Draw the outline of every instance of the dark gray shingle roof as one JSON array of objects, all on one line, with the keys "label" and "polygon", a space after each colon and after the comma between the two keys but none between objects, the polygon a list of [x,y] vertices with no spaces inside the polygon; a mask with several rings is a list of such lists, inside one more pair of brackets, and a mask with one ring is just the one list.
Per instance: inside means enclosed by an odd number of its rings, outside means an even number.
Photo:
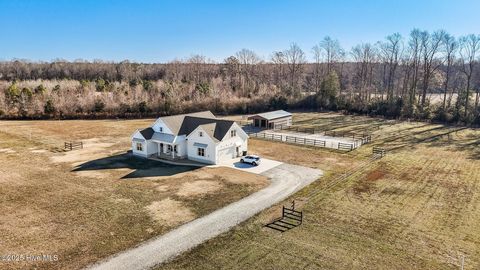
[{"label": "dark gray shingle roof", "polygon": [[[221,141],[231,127],[233,125],[234,121],[215,119],[189,116],[185,116],[184,120],[180,128],[178,135],[188,135],[200,125],[207,125],[212,128],[211,132],[214,138]],[[205,130],[209,133],[209,130]],[[208,125],[213,124],[215,125]]]},{"label": "dark gray shingle roof", "polygon": [[147,129],[140,130],[141,135],[147,140],[151,139],[154,133],[154,131],[150,126],[149,128],[145,128]]}]

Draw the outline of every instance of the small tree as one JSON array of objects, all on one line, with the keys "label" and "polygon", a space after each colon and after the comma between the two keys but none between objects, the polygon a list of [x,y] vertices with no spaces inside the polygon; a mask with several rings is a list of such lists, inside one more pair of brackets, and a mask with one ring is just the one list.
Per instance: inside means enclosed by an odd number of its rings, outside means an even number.
[{"label": "small tree", "polygon": [[142,85],[144,90],[148,92],[152,91],[154,89],[154,85],[152,81],[148,80],[144,80],[143,82],[142,80]]},{"label": "small tree", "polygon": [[144,101],[143,101],[139,103],[138,106],[138,112],[143,113],[141,114],[148,112],[149,110],[149,109],[146,102]]},{"label": "small tree", "polygon": [[44,113],[47,114],[51,114],[55,113],[56,110],[52,100],[48,99],[50,100],[47,100],[44,106]]},{"label": "small tree", "polygon": [[96,101],[95,99],[94,108],[94,112],[101,112],[103,111],[105,107],[105,103],[102,100],[98,99]]},{"label": "small tree", "polygon": [[106,87],[106,83],[104,79],[100,78],[96,80],[96,89],[98,92],[102,92],[104,91]]},{"label": "small tree", "polygon": [[195,87],[195,91],[199,93],[203,96],[205,96],[209,94],[211,90],[209,84],[207,83],[197,83]]},{"label": "small tree", "polygon": [[37,94],[42,94],[42,95],[46,93],[47,89],[46,88],[43,84],[38,85],[34,90],[34,93]]},{"label": "small tree", "polygon": [[321,83],[320,92],[318,96],[317,97],[317,103],[320,107],[325,108],[335,108],[336,106],[336,101],[337,93],[339,92],[340,88],[340,84],[339,79],[335,71],[331,71],[327,76],[325,80]]},{"label": "small tree", "polygon": [[5,95],[6,99],[13,103],[15,103],[18,99],[20,96],[21,92],[16,83],[17,82],[13,82],[5,91]]}]

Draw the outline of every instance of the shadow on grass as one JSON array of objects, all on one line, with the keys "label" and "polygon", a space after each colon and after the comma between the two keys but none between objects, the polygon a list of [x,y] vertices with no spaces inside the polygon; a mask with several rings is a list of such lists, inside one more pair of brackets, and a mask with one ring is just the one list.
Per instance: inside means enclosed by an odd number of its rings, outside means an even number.
[{"label": "shadow on grass", "polygon": [[163,176],[170,176],[197,169],[199,167],[172,165],[161,162],[134,156],[130,151],[125,153],[89,161],[82,164],[71,171],[88,171],[114,169],[130,169],[134,171],[122,177],[122,179]]}]

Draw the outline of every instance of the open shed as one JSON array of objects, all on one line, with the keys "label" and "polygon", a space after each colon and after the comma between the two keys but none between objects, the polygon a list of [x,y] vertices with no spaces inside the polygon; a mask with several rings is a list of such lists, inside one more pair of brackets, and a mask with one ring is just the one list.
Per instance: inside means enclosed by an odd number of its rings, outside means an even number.
[{"label": "open shed", "polygon": [[252,124],[254,127],[269,128],[275,128],[280,126],[290,126],[292,123],[292,114],[286,111],[282,110],[276,110],[278,111],[274,111],[268,112],[252,115],[248,117],[248,120],[253,120]]}]

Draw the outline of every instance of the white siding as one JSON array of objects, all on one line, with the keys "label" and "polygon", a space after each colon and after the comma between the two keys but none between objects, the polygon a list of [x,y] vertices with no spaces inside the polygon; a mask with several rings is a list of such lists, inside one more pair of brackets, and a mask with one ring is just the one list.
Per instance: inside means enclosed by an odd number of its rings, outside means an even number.
[{"label": "white siding", "polygon": [[160,118],[156,120],[156,121],[152,127],[153,128],[155,132],[160,132],[160,128],[162,128],[162,132],[160,133],[173,134],[171,130],[167,127],[163,121]]},{"label": "white siding", "polygon": [[[132,152],[133,154],[138,156],[147,157],[157,152],[157,144],[149,140],[145,140],[144,138],[139,131],[136,131],[132,137],[132,144],[131,142],[132,148]],[[142,151],[137,150],[137,143],[141,143],[142,145]]]},{"label": "white siding", "polygon": [[[208,134],[200,128],[196,128],[187,138],[187,151],[188,159],[200,162],[208,163],[212,164],[216,164],[216,152],[215,143],[212,138],[210,138]],[[207,146],[205,149],[205,156],[203,157],[198,155],[198,147],[193,145],[196,143],[206,144]],[[203,137],[198,136],[199,131],[203,131]]]},{"label": "white siding", "polygon": [[[135,155],[146,157],[147,155],[147,142],[143,137],[139,131],[138,130],[133,134],[132,139],[132,153]],[[137,150],[137,143],[141,143],[142,145],[142,151]]]},{"label": "white siding", "polygon": [[[231,159],[237,157],[237,154],[242,155],[244,151],[248,151],[248,135],[235,123],[234,123],[221,142],[217,144],[217,163],[221,162],[222,159]],[[236,136],[231,137],[231,133],[232,129],[236,131]],[[239,147],[238,154],[236,150],[237,145]]]}]

